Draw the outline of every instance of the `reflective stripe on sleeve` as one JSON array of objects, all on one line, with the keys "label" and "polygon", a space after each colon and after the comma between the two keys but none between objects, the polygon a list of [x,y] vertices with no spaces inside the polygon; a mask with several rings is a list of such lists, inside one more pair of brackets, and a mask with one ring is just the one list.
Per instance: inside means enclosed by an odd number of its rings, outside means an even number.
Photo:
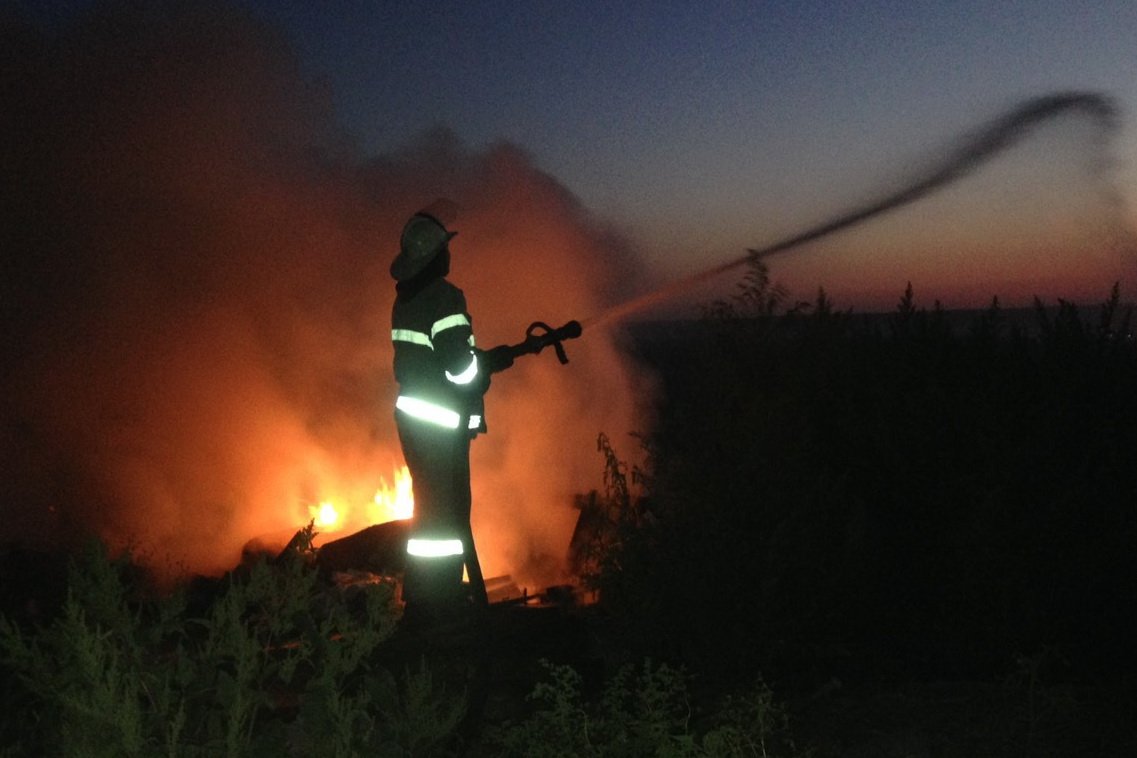
[{"label": "reflective stripe on sleeve", "polygon": [[452,374],[448,371],[445,372],[446,379],[455,384],[462,385],[468,384],[474,380],[478,373],[478,363],[476,354],[472,354],[470,364],[462,371],[457,374]]},{"label": "reflective stripe on sleeve", "polygon": [[433,344],[430,336],[425,333],[407,329],[392,329],[392,340],[396,342],[406,342],[421,345],[433,349]]},{"label": "reflective stripe on sleeve", "polygon": [[470,319],[464,314],[454,314],[438,320],[431,326],[430,337],[432,339],[440,332],[447,329],[459,326],[470,326]]},{"label": "reflective stripe on sleeve", "polygon": [[453,429],[459,429],[461,416],[455,411],[431,402],[403,395],[399,395],[396,400],[396,408],[414,418],[446,428]]},{"label": "reflective stripe on sleeve", "polygon": [[461,539],[424,539],[412,538],[407,541],[407,553],[411,556],[433,558],[459,556],[464,553]]}]

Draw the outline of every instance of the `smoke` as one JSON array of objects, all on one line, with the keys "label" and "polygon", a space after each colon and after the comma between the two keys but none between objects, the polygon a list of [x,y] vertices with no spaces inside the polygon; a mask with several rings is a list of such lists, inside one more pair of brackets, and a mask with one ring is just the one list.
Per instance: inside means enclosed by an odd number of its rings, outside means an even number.
[{"label": "smoke", "polygon": [[[555,324],[606,307],[619,283],[635,269],[625,246],[514,146],[473,151],[442,130],[393,155],[365,158],[335,124],[328,93],[306,79],[280,35],[239,11],[217,2],[101,4],[67,28],[50,32],[9,19],[0,25],[0,43],[7,52],[0,80],[9,108],[0,118],[0,154],[6,176],[0,232],[3,404],[0,408],[0,540],[67,545],[93,532],[116,547],[130,546],[159,572],[219,572],[235,564],[247,539],[294,530],[308,521],[307,506],[323,498],[363,504],[402,461],[393,422],[389,316],[394,292],[387,271],[405,217],[441,194],[460,204],[451,278],[466,291],[480,345],[519,341],[533,319]],[[543,353],[496,377],[486,403],[491,434],[474,442],[474,529],[487,575],[510,572],[527,583],[558,581],[575,517],[571,497],[600,483],[597,432],[619,437],[642,424],[638,403],[648,385],[605,332],[572,342],[568,367]]]}]

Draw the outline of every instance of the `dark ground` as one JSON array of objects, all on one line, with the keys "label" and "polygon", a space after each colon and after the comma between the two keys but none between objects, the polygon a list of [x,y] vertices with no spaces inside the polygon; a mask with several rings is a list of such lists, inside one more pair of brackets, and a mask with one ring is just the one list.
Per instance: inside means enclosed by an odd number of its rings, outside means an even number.
[{"label": "dark ground", "polygon": [[1137,756],[1137,478],[1137,350],[1130,310],[1112,297],[1099,306],[949,313],[918,308],[908,292],[893,314],[868,315],[834,312],[822,301],[796,315],[762,316],[767,291],[759,286],[755,299],[696,322],[636,325],[628,330],[631,349],[661,377],[656,429],[646,440],[651,459],[639,505],[646,515],[622,541],[619,570],[599,583],[638,651],[677,656],[709,687],[728,691],[759,671],[788,702],[797,744],[813,746],[818,756]]}]

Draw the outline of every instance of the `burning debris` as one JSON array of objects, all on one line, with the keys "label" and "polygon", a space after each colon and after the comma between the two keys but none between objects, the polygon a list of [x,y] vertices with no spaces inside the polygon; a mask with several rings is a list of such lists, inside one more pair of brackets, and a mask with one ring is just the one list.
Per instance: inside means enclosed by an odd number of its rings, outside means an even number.
[{"label": "burning debris", "polygon": [[405,566],[407,541],[411,521],[404,519],[372,525],[353,534],[327,542],[317,549],[317,564],[324,573],[363,571],[382,576],[401,574]]}]

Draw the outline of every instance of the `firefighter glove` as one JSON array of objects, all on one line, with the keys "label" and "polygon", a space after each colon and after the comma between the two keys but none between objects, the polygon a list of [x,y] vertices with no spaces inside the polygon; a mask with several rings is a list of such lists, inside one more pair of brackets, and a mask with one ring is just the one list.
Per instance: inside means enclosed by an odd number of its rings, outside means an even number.
[{"label": "firefighter glove", "polygon": [[481,358],[481,362],[484,368],[490,373],[496,373],[509,368],[513,365],[514,358],[511,346],[506,345],[502,345],[483,352]]}]

